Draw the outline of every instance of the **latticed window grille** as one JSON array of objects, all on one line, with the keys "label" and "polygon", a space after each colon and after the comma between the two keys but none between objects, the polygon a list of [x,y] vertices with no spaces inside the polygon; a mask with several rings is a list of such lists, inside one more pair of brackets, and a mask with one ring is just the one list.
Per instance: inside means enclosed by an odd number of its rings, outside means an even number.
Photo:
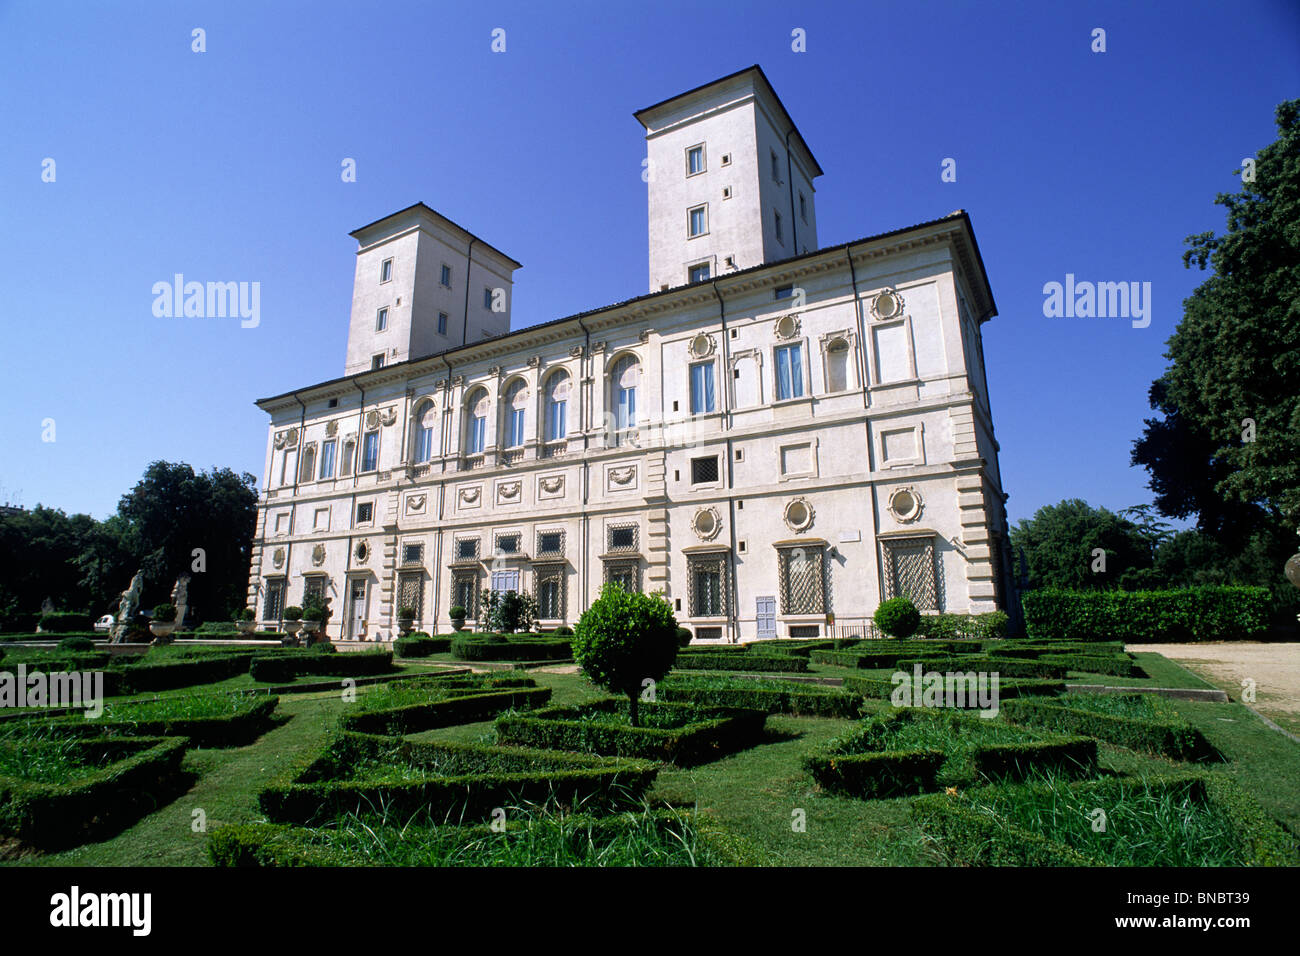
[{"label": "latticed window grille", "polygon": [[781,606],[783,614],[808,614],[825,613],[827,607],[824,568],[824,550],[821,546],[803,545],[802,546],[778,549],[779,577],[781,588]]},{"label": "latticed window grille", "polygon": [[424,547],[423,543],[409,543],[403,545],[402,554],[402,563],[406,565],[417,565],[423,563]]},{"label": "latticed window grille", "polygon": [[617,583],[630,593],[640,593],[640,562],[635,560],[619,561],[610,560],[604,563],[605,583]]},{"label": "latticed window grille", "polygon": [[537,534],[537,555],[563,555],[565,536],[564,531],[544,531]]},{"label": "latticed window grille", "polygon": [[266,592],[263,613],[263,619],[273,621],[280,619],[284,607],[285,579],[268,579],[266,583]]},{"label": "latticed window grille", "polygon": [[456,560],[477,560],[479,556],[479,538],[463,538],[456,540]]},{"label": "latticed window grille", "polygon": [[688,560],[688,614],[692,617],[713,617],[726,616],[728,609],[727,595],[728,587],[728,563],[726,554],[692,555]]},{"label": "latticed window grille", "polygon": [[303,607],[312,604],[323,604],[325,585],[325,575],[313,575],[304,578],[304,590]]},{"label": "latticed window grille", "polygon": [[908,596],[918,609],[939,609],[937,597],[938,592],[934,542],[933,535],[920,537],[898,538],[883,542],[886,597]]},{"label": "latticed window grille", "polygon": [[458,606],[463,607],[468,618],[476,619],[478,615],[478,576],[477,571],[468,569],[452,570],[452,589],[451,598],[452,606]]},{"label": "latticed window grille", "polygon": [[560,563],[555,565],[534,565],[535,596],[538,606],[538,617],[549,620],[563,619],[565,615],[566,582],[566,567]]},{"label": "latticed window grille", "polygon": [[417,573],[404,573],[399,576],[397,603],[397,608],[413,608],[415,619],[420,620],[422,616],[423,576]]},{"label": "latticed window grille", "polygon": [[608,548],[609,552],[628,551],[636,551],[638,544],[638,524],[622,524],[608,527]]}]

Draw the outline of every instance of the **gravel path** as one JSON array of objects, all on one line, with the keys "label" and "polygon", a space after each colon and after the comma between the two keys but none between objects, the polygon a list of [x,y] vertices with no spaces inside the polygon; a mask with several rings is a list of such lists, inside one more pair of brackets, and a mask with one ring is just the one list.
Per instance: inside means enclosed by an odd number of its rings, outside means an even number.
[{"label": "gravel path", "polygon": [[1131,652],[1155,652],[1186,665],[1208,679],[1224,687],[1235,701],[1241,698],[1244,680],[1254,680],[1256,689],[1256,701],[1252,706],[1275,717],[1281,717],[1293,730],[1300,720],[1300,643],[1224,642],[1220,643],[1172,644],[1129,644],[1126,649]]}]

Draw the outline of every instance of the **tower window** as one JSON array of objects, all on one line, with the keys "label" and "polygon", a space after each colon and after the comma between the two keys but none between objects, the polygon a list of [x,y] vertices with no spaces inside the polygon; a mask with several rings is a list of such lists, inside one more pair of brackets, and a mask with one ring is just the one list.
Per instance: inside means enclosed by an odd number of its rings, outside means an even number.
[{"label": "tower window", "polygon": [[443,264],[441,268],[440,284],[447,288],[451,288],[451,268],[447,265]]},{"label": "tower window", "polygon": [[688,236],[692,238],[706,234],[708,230],[707,221],[707,206],[702,205],[688,210]]},{"label": "tower window", "polygon": [[484,288],[484,308],[490,310],[492,309],[493,303],[493,291],[490,287]]},{"label": "tower window", "polygon": [[688,274],[689,282],[694,283],[708,280],[710,277],[710,267],[708,263],[703,263],[698,265],[690,266]]},{"label": "tower window", "polygon": [[779,171],[779,164],[778,157],[774,150],[770,151],[771,171],[772,180],[779,184],[780,180]]},{"label": "tower window", "polygon": [[385,331],[387,327],[388,309],[386,308],[382,308],[377,311],[376,327],[376,331],[380,332]]},{"label": "tower window", "polygon": [[807,223],[807,206],[806,199],[803,193],[799,192],[799,204],[800,216],[803,221]]},{"label": "tower window", "polygon": [[705,171],[705,166],[704,145],[699,145],[687,149],[687,175],[691,176]]},{"label": "tower window", "polygon": [[731,163],[731,154],[724,154],[721,158],[721,166],[729,166]]},{"label": "tower window", "polygon": [[440,312],[438,316],[437,325],[437,332],[441,335],[446,335],[447,329],[448,315],[444,312]]},{"label": "tower window", "polygon": [[774,210],[775,229],[775,233],[777,241],[784,244],[782,219],[780,213]]},{"label": "tower window", "polygon": [[372,363],[371,370],[378,370],[384,367],[384,353],[380,353],[372,356]]},{"label": "tower window", "polygon": [[392,271],[393,259],[390,258],[385,260],[381,264],[381,270],[380,281],[381,283],[390,281],[392,277]]}]

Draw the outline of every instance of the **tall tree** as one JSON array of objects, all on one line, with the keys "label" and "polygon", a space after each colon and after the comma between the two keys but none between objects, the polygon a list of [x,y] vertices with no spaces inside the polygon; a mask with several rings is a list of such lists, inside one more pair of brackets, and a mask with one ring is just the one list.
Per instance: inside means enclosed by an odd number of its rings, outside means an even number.
[{"label": "tall tree", "polygon": [[[1052,587],[1087,590],[1130,589],[1151,585],[1154,547],[1145,533],[1134,523],[1104,508],[1093,508],[1079,498],[1040,508],[1031,518],[1020,521],[1010,532],[1013,547],[1024,549],[1031,587]],[[1104,561],[1099,561],[1098,548],[1104,553]]]},{"label": "tall tree", "polygon": [[1234,551],[1247,547],[1266,523],[1285,522],[1293,534],[1300,521],[1300,100],[1290,100],[1277,107],[1278,140],[1259,151],[1252,168],[1240,170],[1241,190],[1215,198],[1227,211],[1227,231],[1221,236],[1208,231],[1188,238],[1183,264],[1214,271],[1184,303],[1184,315],[1168,344],[1169,370],[1151,386],[1151,405],[1162,417],[1146,420],[1143,436],[1134,443],[1132,462],[1148,469],[1157,507],[1168,516],[1197,517],[1198,526]]}]

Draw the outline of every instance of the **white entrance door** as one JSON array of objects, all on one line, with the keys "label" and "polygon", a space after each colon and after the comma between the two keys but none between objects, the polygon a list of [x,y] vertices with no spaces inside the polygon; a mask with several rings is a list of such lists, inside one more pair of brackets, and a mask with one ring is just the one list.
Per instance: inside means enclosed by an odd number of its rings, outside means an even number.
[{"label": "white entrance door", "polygon": [[519,592],[520,571],[516,570],[492,571],[491,580],[491,587],[493,591],[499,592],[512,591]]},{"label": "white entrance door", "polygon": [[757,632],[759,639],[772,639],[776,637],[776,598],[772,596],[758,596],[756,600],[756,610]]},{"label": "white entrance door", "polygon": [[363,579],[355,579],[350,582],[349,589],[349,609],[348,613],[349,629],[348,638],[355,640],[361,637],[367,616],[367,581]]}]

